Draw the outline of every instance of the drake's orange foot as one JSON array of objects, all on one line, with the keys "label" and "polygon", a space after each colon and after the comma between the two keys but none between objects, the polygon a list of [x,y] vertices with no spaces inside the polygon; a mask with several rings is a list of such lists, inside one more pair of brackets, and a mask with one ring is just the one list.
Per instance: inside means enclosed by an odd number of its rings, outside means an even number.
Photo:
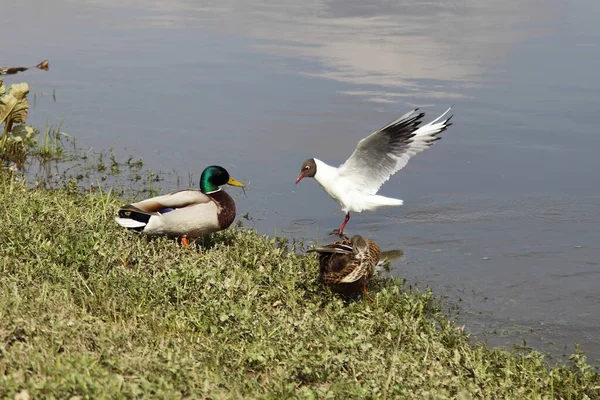
[{"label": "drake's orange foot", "polygon": [[186,248],[189,248],[189,242],[187,238],[188,237],[182,237],[181,240],[182,245]]}]

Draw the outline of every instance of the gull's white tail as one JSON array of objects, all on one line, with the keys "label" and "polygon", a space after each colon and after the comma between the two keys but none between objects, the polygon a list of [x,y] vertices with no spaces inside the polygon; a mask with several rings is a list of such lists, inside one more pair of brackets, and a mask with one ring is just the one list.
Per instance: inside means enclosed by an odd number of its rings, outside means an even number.
[{"label": "gull's white tail", "polygon": [[403,200],[377,195],[369,195],[361,197],[358,203],[348,207],[348,211],[360,212],[366,210],[373,210],[380,207],[385,206],[400,206],[403,204]]}]

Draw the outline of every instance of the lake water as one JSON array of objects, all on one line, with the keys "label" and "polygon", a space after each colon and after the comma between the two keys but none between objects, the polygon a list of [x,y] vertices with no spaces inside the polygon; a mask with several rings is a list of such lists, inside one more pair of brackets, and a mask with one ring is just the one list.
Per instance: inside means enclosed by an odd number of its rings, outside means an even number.
[{"label": "lake water", "polygon": [[[246,198],[234,188],[240,215],[248,212],[259,232],[330,241],[327,232],[339,226],[344,217],[339,208],[312,179],[293,185],[303,159],[315,156],[336,166],[345,160],[360,139],[414,107],[421,106],[429,121],[453,104],[454,124],[436,145],[412,159],[407,166],[382,187],[380,194],[403,199],[405,206],[352,216],[346,233],[359,233],[377,240],[384,250],[403,249],[405,257],[392,262],[393,274],[407,277],[409,284],[428,285],[457,306],[467,329],[493,345],[530,345],[559,357],[571,353],[578,342],[594,364],[600,363],[600,193],[598,112],[600,108],[600,24],[600,2],[593,0],[478,1],[474,0],[372,2],[331,0],[293,1],[71,1],[4,0],[0,8],[4,28],[0,66],[31,65],[50,58],[50,72],[32,71],[5,78],[6,83],[27,81],[37,98],[29,119],[33,125],[57,124],[64,118],[63,130],[76,137],[80,145],[100,149],[114,147],[121,153],[143,158],[148,168],[197,175],[209,164],[223,164],[236,179],[250,183]],[[166,181],[164,190],[175,189],[175,183]]]}]

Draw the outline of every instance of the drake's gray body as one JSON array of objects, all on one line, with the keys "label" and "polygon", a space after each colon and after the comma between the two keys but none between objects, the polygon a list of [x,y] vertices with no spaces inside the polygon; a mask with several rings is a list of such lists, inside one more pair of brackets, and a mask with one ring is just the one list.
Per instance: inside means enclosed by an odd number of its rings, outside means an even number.
[{"label": "drake's gray body", "polygon": [[[117,222],[122,225],[149,235],[194,238],[225,229],[234,221],[236,215],[235,202],[224,190],[220,189],[214,192],[205,194],[198,190],[185,190],[148,199],[122,207],[119,211]],[[173,209],[167,212],[160,211]]]}]

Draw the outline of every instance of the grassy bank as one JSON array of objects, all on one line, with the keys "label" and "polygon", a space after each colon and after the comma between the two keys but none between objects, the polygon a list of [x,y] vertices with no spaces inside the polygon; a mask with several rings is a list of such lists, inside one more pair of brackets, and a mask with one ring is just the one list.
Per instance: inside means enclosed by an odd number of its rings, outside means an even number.
[{"label": "grassy bank", "polygon": [[408,290],[399,280],[377,281],[371,291],[377,302],[358,301],[348,304],[323,290],[317,282],[316,256],[295,255],[279,242],[237,227],[195,244],[192,252],[169,240],[148,240],[120,229],[112,219],[120,202],[109,194],[96,191],[80,193],[74,185],[59,190],[29,189],[5,173],[0,173],[0,379],[0,398],[12,398],[24,389],[34,398],[133,398],[137,397],[160,398],[205,397],[218,398],[413,398],[417,399],[474,398],[599,398],[599,376],[580,353],[568,365],[550,368],[540,353],[519,354],[475,344],[440,312],[432,294]]}]

